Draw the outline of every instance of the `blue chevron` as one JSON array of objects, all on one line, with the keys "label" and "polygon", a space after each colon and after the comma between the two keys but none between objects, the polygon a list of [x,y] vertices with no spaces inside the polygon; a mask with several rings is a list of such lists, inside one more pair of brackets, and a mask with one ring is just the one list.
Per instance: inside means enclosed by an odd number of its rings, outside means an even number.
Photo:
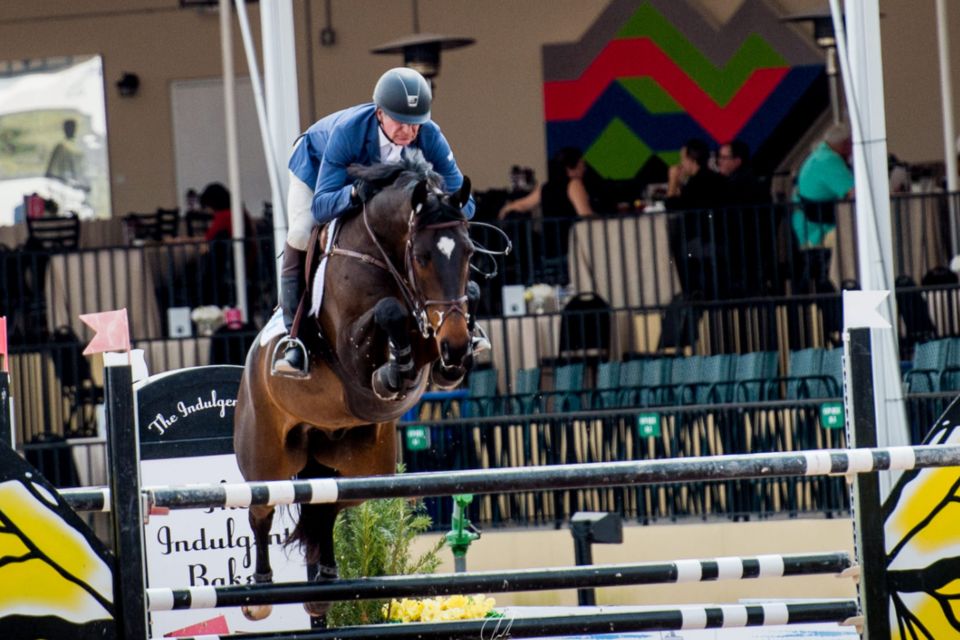
[{"label": "blue chevron", "polygon": [[571,121],[547,122],[548,157],[552,157],[560,149],[566,146],[575,146],[585,151],[606,128],[614,117],[618,117],[649,147],[655,152],[679,149],[688,138],[697,137],[710,141],[712,137],[685,112],[662,114],[652,114],[616,81],[594,103],[582,119]]},{"label": "blue chevron", "polygon": [[[760,147],[788,114],[796,102],[824,72],[824,65],[805,65],[793,67],[751,118],[738,135],[754,151]],[[811,123],[819,114],[811,114]]]}]

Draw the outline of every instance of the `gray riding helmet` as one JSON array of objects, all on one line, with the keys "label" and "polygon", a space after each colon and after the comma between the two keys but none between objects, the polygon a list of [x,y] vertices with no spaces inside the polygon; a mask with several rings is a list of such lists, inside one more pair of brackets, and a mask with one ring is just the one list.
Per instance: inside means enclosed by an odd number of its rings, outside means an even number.
[{"label": "gray riding helmet", "polygon": [[423,124],[430,120],[431,114],[432,92],[428,81],[419,72],[407,67],[397,67],[386,71],[377,82],[373,95],[373,102],[393,119],[399,122],[416,125]]}]

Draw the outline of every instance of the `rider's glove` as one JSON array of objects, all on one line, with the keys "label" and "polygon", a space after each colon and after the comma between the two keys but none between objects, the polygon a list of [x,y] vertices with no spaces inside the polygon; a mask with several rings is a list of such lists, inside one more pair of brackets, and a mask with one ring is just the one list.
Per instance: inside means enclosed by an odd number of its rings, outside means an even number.
[{"label": "rider's glove", "polygon": [[354,183],[351,192],[351,200],[353,204],[360,204],[368,201],[376,194],[377,190],[375,186],[362,179],[357,179]]}]

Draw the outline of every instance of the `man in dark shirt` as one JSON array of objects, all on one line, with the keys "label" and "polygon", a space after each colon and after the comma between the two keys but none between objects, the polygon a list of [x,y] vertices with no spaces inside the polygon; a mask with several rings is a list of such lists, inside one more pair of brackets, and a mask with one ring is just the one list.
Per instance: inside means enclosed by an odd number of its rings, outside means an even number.
[{"label": "man in dark shirt", "polygon": [[724,204],[726,200],[726,186],[723,177],[708,167],[709,153],[707,145],[703,140],[694,138],[689,140],[681,150],[681,163],[670,167],[666,205],[667,210],[682,212],[669,221],[670,245],[685,298],[715,298],[718,292],[715,286],[717,231],[713,209]]}]

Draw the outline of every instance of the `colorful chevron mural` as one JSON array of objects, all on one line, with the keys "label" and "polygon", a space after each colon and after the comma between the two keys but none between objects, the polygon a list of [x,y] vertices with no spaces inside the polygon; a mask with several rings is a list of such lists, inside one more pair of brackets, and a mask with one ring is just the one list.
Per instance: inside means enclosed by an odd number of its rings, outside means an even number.
[{"label": "colorful chevron mural", "polygon": [[746,0],[726,24],[718,28],[687,0],[613,0],[579,42],[543,47],[544,97],[548,157],[567,145],[582,149],[590,166],[604,178],[615,180],[665,179],[666,166],[677,161],[680,147],[691,137],[701,137],[714,147],[738,137],[751,146],[758,171],[771,172],[811,124],[829,106],[822,56],[805,37],[784,24],[764,0]]}]

